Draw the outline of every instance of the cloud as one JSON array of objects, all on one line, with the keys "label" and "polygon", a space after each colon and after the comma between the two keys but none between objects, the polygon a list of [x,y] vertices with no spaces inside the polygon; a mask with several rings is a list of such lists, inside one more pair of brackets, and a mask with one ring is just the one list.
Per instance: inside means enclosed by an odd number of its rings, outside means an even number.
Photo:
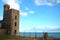
[{"label": "cloud", "polygon": [[38,26],[34,27],[31,29],[37,32],[59,32],[60,30],[57,29],[60,29],[60,27],[58,26]]},{"label": "cloud", "polygon": [[57,3],[60,3],[60,0],[57,0]]},{"label": "cloud", "polygon": [[25,7],[25,11],[26,10],[29,12],[27,13],[33,14],[35,12],[33,11],[27,7]]},{"label": "cloud", "polygon": [[43,5],[47,5],[51,6],[52,4],[53,3],[47,2],[47,0],[35,0],[35,4],[38,6]]},{"label": "cloud", "polygon": [[34,0],[34,2],[37,6],[44,5],[52,6],[58,3],[60,3],[60,0]]},{"label": "cloud", "polygon": [[25,12],[20,11],[20,15],[23,16],[27,16],[28,14],[29,13]]},{"label": "cloud", "polygon": [[30,11],[31,14],[35,13],[33,12],[35,11]]},{"label": "cloud", "polygon": [[22,32],[60,32],[60,27],[58,26],[38,26],[30,27],[24,26],[26,27],[21,27],[20,30]]},{"label": "cloud", "polygon": [[3,20],[3,18],[4,17],[0,16],[0,20]]},{"label": "cloud", "polygon": [[29,11],[30,9],[27,7],[25,7],[25,10]]},{"label": "cloud", "polygon": [[27,26],[24,27],[20,26],[20,32],[31,32],[31,28]]},{"label": "cloud", "polygon": [[20,11],[20,15],[23,16],[28,16],[29,14],[33,14],[35,12],[33,11],[24,12]]},{"label": "cloud", "polygon": [[19,10],[20,6],[19,4],[19,0],[2,0],[5,4],[9,4],[10,5],[10,9],[11,8]]},{"label": "cloud", "polygon": [[20,9],[20,15],[22,16],[26,16],[30,14],[33,14],[35,12],[33,11],[27,7],[25,7],[26,12],[22,12]]},{"label": "cloud", "polygon": [[35,12],[33,11],[27,7],[25,7],[25,10],[29,11],[28,12],[33,14]]}]

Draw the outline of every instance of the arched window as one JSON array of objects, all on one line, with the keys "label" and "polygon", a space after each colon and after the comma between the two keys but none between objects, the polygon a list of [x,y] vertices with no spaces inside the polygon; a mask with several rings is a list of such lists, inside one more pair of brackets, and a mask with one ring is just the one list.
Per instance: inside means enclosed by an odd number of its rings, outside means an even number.
[{"label": "arched window", "polygon": [[1,22],[0,24],[0,29],[1,27]]},{"label": "arched window", "polygon": [[15,16],[15,21],[17,18],[17,16]]},{"label": "arched window", "polygon": [[14,34],[16,34],[16,30],[14,30]]},{"label": "arched window", "polygon": [[17,23],[15,21],[15,26],[17,26]]}]

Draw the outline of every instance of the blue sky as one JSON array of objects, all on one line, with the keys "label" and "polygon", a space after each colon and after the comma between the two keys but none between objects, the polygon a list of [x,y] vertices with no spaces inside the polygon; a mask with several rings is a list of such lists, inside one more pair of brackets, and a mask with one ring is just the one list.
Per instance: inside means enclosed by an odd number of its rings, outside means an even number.
[{"label": "blue sky", "polygon": [[42,31],[47,32],[60,32],[60,0],[9,0],[11,1],[7,0],[0,0],[0,20],[2,20],[3,16],[3,5],[5,4],[9,4],[11,8],[16,9],[20,11],[20,23],[19,28],[20,26],[19,31],[22,32],[44,32]]}]

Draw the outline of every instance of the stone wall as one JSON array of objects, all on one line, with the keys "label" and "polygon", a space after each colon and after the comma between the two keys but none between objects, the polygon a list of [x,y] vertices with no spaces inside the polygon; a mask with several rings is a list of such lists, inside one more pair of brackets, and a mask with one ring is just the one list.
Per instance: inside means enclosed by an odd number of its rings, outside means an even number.
[{"label": "stone wall", "polygon": [[1,22],[0,24],[0,29],[1,27]]},{"label": "stone wall", "polygon": [[6,31],[6,29],[0,29],[0,35],[5,35]]}]

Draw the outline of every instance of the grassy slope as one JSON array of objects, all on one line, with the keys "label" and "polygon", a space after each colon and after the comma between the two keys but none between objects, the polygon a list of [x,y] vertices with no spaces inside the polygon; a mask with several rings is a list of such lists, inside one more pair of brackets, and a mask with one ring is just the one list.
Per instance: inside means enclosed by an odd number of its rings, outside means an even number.
[{"label": "grassy slope", "polygon": [[[43,40],[43,38],[41,37],[36,38],[32,37],[25,37],[15,36],[3,35],[5,36],[0,36],[0,40],[35,40],[33,39],[39,40]],[[49,40],[60,40],[60,39],[52,38]]]},{"label": "grassy slope", "polygon": [[21,38],[19,36],[15,36],[3,35],[5,36],[0,36],[0,40],[19,40]]}]

